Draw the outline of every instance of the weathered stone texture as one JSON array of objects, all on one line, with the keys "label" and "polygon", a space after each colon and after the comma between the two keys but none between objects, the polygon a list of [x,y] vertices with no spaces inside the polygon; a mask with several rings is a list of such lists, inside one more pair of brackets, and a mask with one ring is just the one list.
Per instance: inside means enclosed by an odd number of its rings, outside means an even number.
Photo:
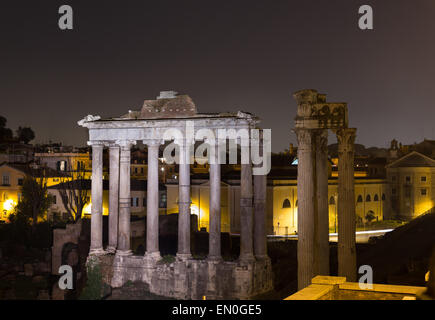
[{"label": "weathered stone texture", "polygon": [[184,260],[178,260],[169,264],[151,261],[141,256],[119,256],[107,255],[105,256],[98,256],[103,274],[103,280],[114,288],[120,288],[128,282],[143,282],[149,286],[149,292],[159,296],[178,299],[212,299],[248,299],[253,296],[273,290],[272,271],[270,259],[261,259],[249,264],[241,265],[235,262],[199,260],[190,259]]}]

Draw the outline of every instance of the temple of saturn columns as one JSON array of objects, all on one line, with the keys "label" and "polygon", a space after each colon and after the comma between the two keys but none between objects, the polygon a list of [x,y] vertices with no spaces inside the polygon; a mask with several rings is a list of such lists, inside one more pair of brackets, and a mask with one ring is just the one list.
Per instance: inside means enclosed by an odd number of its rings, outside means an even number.
[{"label": "temple of saturn columns", "polygon": [[354,182],[354,145],[356,129],[348,127],[348,112],[346,103],[336,103],[326,102],[326,94],[320,94],[315,90],[303,90],[293,93],[298,105],[294,131],[297,135],[298,145],[298,175],[297,179],[298,211],[298,290],[302,289],[311,284],[311,279],[317,275],[329,275],[329,234],[328,211],[328,160],[327,151],[328,129],[332,130],[337,136],[339,157],[338,166],[338,275],[347,277],[347,281],[356,281],[355,215]]},{"label": "temple of saturn columns", "polygon": [[[141,111],[130,111],[126,114],[116,118],[102,119],[98,116],[88,116],[77,123],[89,130],[89,143],[92,147],[92,174],[91,241],[89,257],[97,258],[102,267],[104,280],[113,287],[120,287],[128,281],[139,281],[147,283],[151,292],[158,295],[180,299],[227,299],[245,299],[272,290],[272,271],[266,248],[265,210],[266,176],[253,175],[253,163],[241,164],[240,195],[240,255],[238,261],[224,261],[221,256],[220,162],[216,160],[219,152],[211,153],[215,161],[210,161],[210,200],[209,253],[207,259],[193,259],[190,246],[190,158],[195,139],[202,139],[196,132],[205,128],[216,132],[220,129],[248,130],[256,128],[260,120],[251,114],[242,112],[209,114],[198,113],[195,105],[189,96],[177,94],[171,91],[165,91],[155,100],[145,100]],[[159,147],[169,141],[174,142],[179,150],[178,249],[175,262],[168,264],[160,263],[159,241],[158,170]],[[146,237],[146,251],[144,256],[133,255],[130,246],[130,148],[141,140],[148,150]],[[104,249],[102,236],[103,152],[104,147],[109,148],[109,233],[108,245]],[[182,137],[167,135],[174,128],[183,133]],[[186,132],[192,123],[194,132],[192,136]],[[247,149],[249,155],[249,146],[242,144],[241,149]],[[218,139],[214,147],[224,142]]]}]

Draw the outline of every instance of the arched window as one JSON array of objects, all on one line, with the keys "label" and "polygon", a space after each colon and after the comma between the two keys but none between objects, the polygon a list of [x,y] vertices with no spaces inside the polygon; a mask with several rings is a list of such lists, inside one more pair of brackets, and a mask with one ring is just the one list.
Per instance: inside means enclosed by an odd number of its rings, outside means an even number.
[{"label": "arched window", "polygon": [[360,194],[357,199],[357,202],[363,202],[362,196]]},{"label": "arched window", "polygon": [[384,195],[383,193],[381,198],[383,202],[384,200],[385,202],[386,198],[385,193]]},{"label": "arched window", "polygon": [[367,195],[366,198],[366,202],[371,202],[371,198],[370,195]]},{"label": "arched window", "polygon": [[335,205],[335,200],[333,196],[331,196],[329,202],[330,205]]},{"label": "arched window", "polygon": [[374,199],[374,201],[379,201],[379,198],[377,194],[375,194]]},{"label": "arched window", "polygon": [[290,208],[291,206],[289,199],[285,199],[283,202],[282,208]]}]

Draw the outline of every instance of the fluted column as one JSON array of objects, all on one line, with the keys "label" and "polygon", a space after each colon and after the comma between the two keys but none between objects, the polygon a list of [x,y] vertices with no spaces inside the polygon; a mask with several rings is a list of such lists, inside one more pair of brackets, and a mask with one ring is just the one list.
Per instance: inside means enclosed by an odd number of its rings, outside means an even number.
[{"label": "fluted column", "polygon": [[159,199],[158,160],[160,141],[154,140],[143,141],[148,145],[148,162],[147,185],[147,217],[146,256],[156,260],[160,259],[159,244]]},{"label": "fluted column", "polygon": [[113,144],[109,146],[109,174],[110,172],[109,181],[109,243],[107,249],[108,252],[115,252],[117,247],[118,235],[119,192],[119,167],[120,147]]},{"label": "fluted column", "polygon": [[132,253],[130,246],[130,218],[131,204],[130,181],[130,168],[131,154],[130,150],[132,145],[136,144],[136,141],[127,140],[118,142],[121,147],[120,152],[120,171],[119,194],[119,221],[118,244],[116,255],[131,255]]},{"label": "fluted column", "polygon": [[[268,258],[267,253],[267,243],[266,220],[266,208],[267,186],[267,175],[253,175],[254,193],[254,251],[256,259],[264,259]],[[269,161],[267,157],[263,153],[263,141],[261,136],[258,142],[259,150],[259,154],[263,159],[263,161]],[[256,167],[261,167],[261,164],[253,166]]]},{"label": "fluted column", "polygon": [[345,276],[349,282],[356,281],[356,268],[355,223],[355,204],[354,181],[354,143],[357,129],[351,128],[337,130],[338,150],[339,154],[338,165],[338,251],[338,276]]},{"label": "fluted column", "polygon": [[328,190],[328,156],[327,152],[328,130],[318,130],[316,133],[316,176],[317,184],[316,188],[317,204],[317,214],[315,226],[315,234],[316,240],[314,262],[314,275],[329,275],[329,225]]},{"label": "fluted column", "polygon": [[96,255],[104,253],[103,246],[103,239],[102,235],[103,223],[102,215],[103,211],[103,145],[97,142],[88,142],[88,144],[92,145],[92,171],[91,194],[91,233],[90,254],[94,254]]},{"label": "fluted column", "polygon": [[178,229],[178,245],[177,258],[183,260],[191,258],[190,243],[190,208],[191,204],[190,193],[190,151],[191,143],[185,140],[183,141],[178,141],[179,149],[179,199],[178,206],[179,206]]},{"label": "fluted column", "polygon": [[241,152],[247,155],[248,163],[242,163],[241,166],[240,193],[240,255],[239,259],[243,262],[251,262],[255,260],[253,252],[253,197],[252,174],[252,168],[249,145],[241,145]]},{"label": "fluted column", "polygon": [[218,143],[209,146],[214,149],[214,155],[213,152],[210,156],[210,193],[209,197],[210,201],[209,222],[209,249],[208,260],[222,260],[221,253],[221,169],[220,164],[218,160]]},{"label": "fluted column", "polygon": [[315,149],[314,151],[315,141],[313,135],[313,131],[308,129],[295,129],[298,141],[298,169],[297,186],[298,208],[298,241],[297,248],[298,270],[298,289],[301,290],[309,285],[314,275],[314,240],[315,208],[316,197],[315,190]]}]

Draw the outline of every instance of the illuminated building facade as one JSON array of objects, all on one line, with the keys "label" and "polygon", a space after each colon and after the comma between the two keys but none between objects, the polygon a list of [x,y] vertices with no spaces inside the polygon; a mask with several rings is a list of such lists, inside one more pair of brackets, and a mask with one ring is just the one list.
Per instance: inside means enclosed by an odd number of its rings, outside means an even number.
[{"label": "illuminated building facade", "polygon": [[435,202],[435,161],[430,157],[416,151],[413,151],[386,165],[387,174],[387,178],[389,186],[389,192],[391,196],[391,210],[388,217],[393,218],[400,218],[405,220],[409,220],[425,213],[433,211]]},{"label": "illuminated building facade", "polygon": [[15,207],[21,198],[21,187],[23,184],[24,178],[29,174],[39,180],[43,176],[48,187],[57,184],[62,180],[68,180],[69,178],[64,176],[59,172],[46,167],[40,167],[32,164],[14,163],[4,163],[0,165],[0,221],[7,221],[10,214],[14,212]]}]

